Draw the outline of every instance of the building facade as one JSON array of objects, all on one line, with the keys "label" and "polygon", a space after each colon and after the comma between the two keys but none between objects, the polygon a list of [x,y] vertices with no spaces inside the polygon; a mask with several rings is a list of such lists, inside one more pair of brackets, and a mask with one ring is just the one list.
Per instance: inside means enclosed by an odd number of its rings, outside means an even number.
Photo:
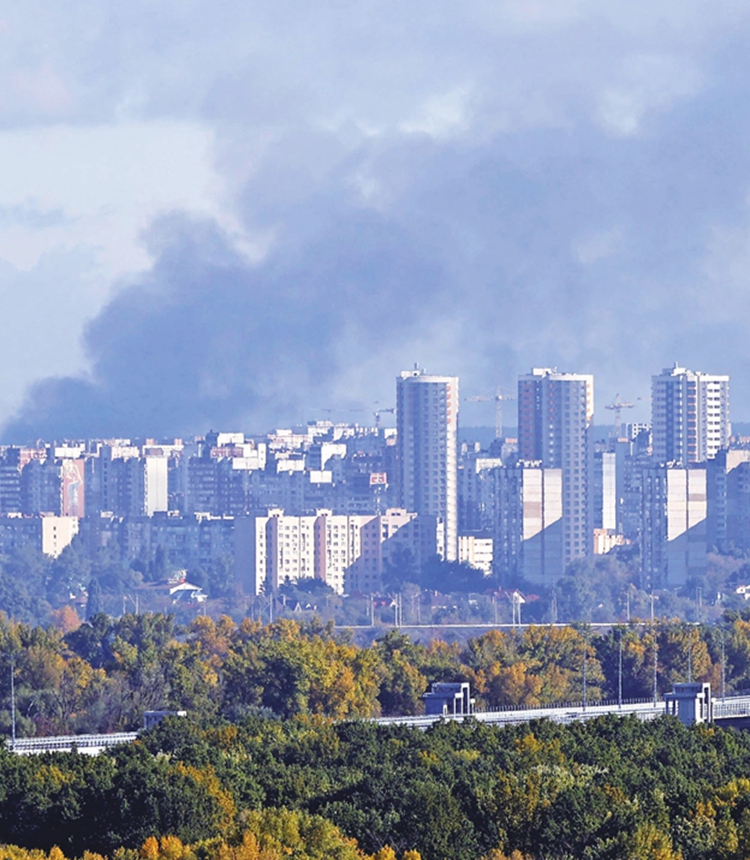
[{"label": "building facade", "polygon": [[531,373],[520,377],[518,384],[518,408],[519,458],[526,461],[539,461],[545,469],[561,469],[563,500],[562,521],[564,562],[566,566],[574,559],[591,555],[593,551],[593,449],[591,437],[594,406],[594,381],[592,375],[562,373],[550,368],[533,368]]},{"label": "building facade", "polygon": [[482,570],[485,575],[491,575],[493,570],[494,554],[494,542],[492,536],[476,534],[459,535],[459,561],[477,569]]},{"label": "building facade", "polygon": [[79,532],[79,518],[49,514],[25,515],[13,513],[0,516],[0,553],[8,554],[28,546],[33,547],[49,557],[57,558]]},{"label": "building facade", "polygon": [[519,461],[515,466],[493,469],[492,476],[495,484],[496,516],[494,540],[495,567],[505,584],[514,584],[519,580],[550,587],[563,575],[565,567],[563,544],[563,477],[561,469],[546,469],[538,462]]},{"label": "building facade", "polygon": [[594,458],[594,482],[593,491],[594,507],[593,516],[595,529],[616,533],[619,526],[618,507],[617,452],[610,450],[595,451]]},{"label": "building facade", "polygon": [[384,566],[393,563],[403,564],[405,554],[415,572],[431,557],[443,554],[443,524],[438,518],[418,515],[401,509],[388,509],[383,514],[361,515],[336,514],[324,508],[311,515],[288,515],[281,509],[272,509],[261,515],[237,518],[235,522],[235,539],[236,575],[245,592],[253,594],[274,590],[286,582],[296,582],[306,578],[317,578],[339,593],[376,593],[381,590]]},{"label": "building facade", "polygon": [[731,449],[721,451],[706,464],[708,509],[707,518],[707,546],[723,553],[739,550],[746,553],[750,548],[750,449]]},{"label": "building facade", "polygon": [[676,462],[684,465],[703,462],[716,456],[719,450],[729,446],[731,431],[729,415],[729,377],[693,372],[676,364],[652,378],[652,414],[653,458],[660,463]]},{"label": "building facade", "polygon": [[437,517],[445,523],[445,558],[452,561],[458,558],[458,512],[457,439],[459,400],[459,382],[457,377],[427,375],[422,369],[401,372],[397,380],[397,409],[400,506],[419,515]]},{"label": "building facade", "polygon": [[680,588],[691,579],[705,576],[707,565],[707,502],[706,469],[701,467],[685,467],[672,463],[643,466],[641,470],[642,512],[641,542],[642,588],[647,590]]}]

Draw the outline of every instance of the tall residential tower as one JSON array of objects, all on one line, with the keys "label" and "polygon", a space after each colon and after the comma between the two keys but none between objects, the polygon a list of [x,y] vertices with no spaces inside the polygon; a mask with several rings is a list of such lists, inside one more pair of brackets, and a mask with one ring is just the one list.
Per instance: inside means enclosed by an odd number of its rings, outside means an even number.
[{"label": "tall residential tower", "polygon": [[445,531],[445,556],[447,560],[456,560],[458,555],[457,444],[459,385],[457,377],[428,375],[422,370],[403,371],[397,379],[397,414],[400,491],[401,506],[420,515],[435,516],[443,519]]},{"label": "tall residential tower", "polygon": [[593,448],[590,437],[594,406],[593,375],[562,373],[550,368],[534,368],[530,374],[519,377],[518,388],[518,414],[519,458],[526,461],[539,461],[546,469],[562,469],[563,560],[565,565],[576,558],[590,555],[593,551]]},{"label": "tall residential tower", "polygon": [[688,370],[675,364],[672,368],[664,369],[660,375],[652,377],[652,414],[653,458],[659,463],[681,463],[685,465],[702,462],[714,458],[720,449],[728,447],[731,431],[729,416],[729,377],[704,374]]}]

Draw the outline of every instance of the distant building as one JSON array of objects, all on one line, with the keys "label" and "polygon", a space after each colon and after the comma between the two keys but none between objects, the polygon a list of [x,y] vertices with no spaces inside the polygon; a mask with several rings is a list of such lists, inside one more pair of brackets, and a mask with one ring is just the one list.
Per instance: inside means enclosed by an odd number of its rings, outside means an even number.
[{"label": "distant building", "polygon": [[530,374],[519,377],[518,390],[519,458],[525,461],[540,461],[544,469],[560,469],[562,477],[563,506],[562,517],[564,565],[577,558],[591,555],[593,547],[593,449],[591,434],[594,406],[594,381],[591,375],[562,373],[550,368],[533,368]]},{"label": "distant building", "polygon": [[103,445],[97,455],[86,460],[86,483],[88,487],[88,513],[111,512],[118,516],[148,516],[168,510],[168,458],[164,456],[142,456],[138,446],[120,445]]},{"label": "distant building", "polygon": [[421,517],[401,509],[388,509],[384,514],[358,515],[336,514],[324,508],[311,515],[288,515],[281,509],[271,509],[266,514],[239,518],[236,523],[235,538],[236,569],[238,579],[247,593],[256,594],[266,589],[275,589],[286,581],[295,582],[308,578],[317,578],[339,593],[351,592],[374,593],[382,589],[382,576],[385,564],[408,561],[416,573],[428,558],[443,554],[443,524],[436,517]]},{"label": "distant building", "polygon": [[707,462],[707,542],[709,548],[714,548],[721,552],[727,552],[734,549],[742,551],[750,550],[750,449],[730,449],[719,451],[715,458]]},{"label": "distant building", "polygon": [[480,533],[492,528],[494,513],[493,484],[490,476],[493,469],[499,468],[504,464],[500,457],[490,457],[480,452],[471,452],[462,456],[458,474],[458,514],[460,534]]},{"label": "distant building", "polygon": [[477,534],[459,535],[459,561],[480,570],[488,576],[492,573],[494,556],[493,549],[493,538],[489,536],[484,536]]},{"label": "distant building", "polygon": [[565,556],[563,544],[563,473],[561,469],[546,469],[538,462],[519,461],[515,466],[493,470],[497,514],[494,537],[494,565],[506,585],[522,580],[545,586],[552,586],[565,572]]},{"label": "distant building", "polygon": [[16,551],[24,547],[31,546],[48,556],[57,558],[70,543],[79,531],[79,519],[75,517],[64,517],[52,515],[37,515],[29,516],[17,514],[7,514],[0,517],[0,553],[5,554]]},{"label": "distant building", "polygon": [[617,469],[617,451],[595,451],[594,458],[593,505],[593,528],[614,533],[618,532],[618,492]]},{"label": "distant building", "polygon": [[661,463],[676,462],[684,465],[703,462],[716,456],[719,450],[729,446],[731,431],[729,415],[729,377],[711,375],[691,371],[676,364],[652,378],[652,415],[653,459]]},{"label": "distant building", "polygon": [[685,467],[674,464],[659,464],[641,467],[642,515],[641,540],[642,586],[646,590],[683,587],[691,578],[704,576],[707,568],[707,512],[706,469],[694,466]]},{"label": "distant building", "polygon": [[207,569],[219,559],[231,564],[235,557],[235,518],[205,514],[181,516],[176,512],[159,512],[150,517],[117,517],[110,513],[87,516],[81,523],[81,533],[85,544],[91,552],[100,547],[115,545],[125,559],[152,558],[159,549],[170,565],[188,568],[201,567]]},{"label": "distant building", "polygon": [[457,377],[428,375],[422,369],[401,372],[397,380],[397,406],[400,506],[419,515],[437,517],[445,522],[445,556],[447,560],[456,560],[458,555],[457,433],[459,404],[459,381]]},{"label": "distant building", "polygon": [[78,533],[79,529],[79,518],[71,516],[47,516],[43,515],[40,517],[41,523],[41,549],[44,554],[54,558],[58,557]]},{"label": "distant building", "polygon": [[624,536],[611,530],[594,528],[594,555],[600,555],[607,554],[614,548],[625,544]]},{"label": "distant building", "polygon": [[172,599],[173,603],[183,602],[192,603],[202,603],[207,600],[207,596],[199,586],[183,581],[169,588],[169,594]]},{"label": "distant building", "polygon": [[17,513],[22,511],[21,477],[22,466],[19,462],[7,455],[0,462],[0,514]]}]

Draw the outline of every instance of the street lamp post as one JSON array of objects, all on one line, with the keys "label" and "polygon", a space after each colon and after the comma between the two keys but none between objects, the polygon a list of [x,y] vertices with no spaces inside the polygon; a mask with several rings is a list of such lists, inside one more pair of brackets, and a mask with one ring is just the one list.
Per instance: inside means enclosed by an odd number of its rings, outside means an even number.
[{"label": "street lamp post", "polygon": [[658,702],[658,668],[657,641],[654,614],[654,601],[659,598],[651,592],[650,597],[650,616],[653,641],[653,701],[655,708]]},{"label": "street lamp post", "polygon": [[587,705],[587,639],[584,634],[583,663],[583,698],[582,707],[585,712]]},{"label": "street lamp post", "polygon": [[12,736],[11,734],[12,749],[15,750],[16,734],[16,715],[15,692],[14,674],[15,666],[15,659],[14,654],[11,654],[10,678],[11,696],[11,724]]}]

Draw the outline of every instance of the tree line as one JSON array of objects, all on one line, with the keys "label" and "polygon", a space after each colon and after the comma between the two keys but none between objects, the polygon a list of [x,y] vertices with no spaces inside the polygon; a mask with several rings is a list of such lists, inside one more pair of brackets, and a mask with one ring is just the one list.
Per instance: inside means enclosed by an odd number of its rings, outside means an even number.
[{"label": "tree line", "polygon": [[0,731],[11,733],[11,679],[14,685],[16,730],[19,736],[85,733],[139,729],[144,711],[154,709],[186,710],[192,717],[236,720],[258,712],[285,718],[305,714],[339,718],[419,714],[423,694],[434,681],[468,680],[482,710],[588,700],[645,698],[668,691],[676,680],[709,680],[716,694],[750,687],[750,612],[726,614],[723,625],[701,626],[663,620],[650,624],[617,626],[598,633],[586,626],[530,626],[521,630],[491,630],[462,644],[435,640],[423,643],[393,629],[366,647],[355,645],[350,634],[316,620],[302,623],[285,619],[264,626],[247,618],[238,625],[230,618],[199,617],[183,628],[168,614],[127,614],[116,620],[102,613],[68,631],[21,624],[0,614]]}]

